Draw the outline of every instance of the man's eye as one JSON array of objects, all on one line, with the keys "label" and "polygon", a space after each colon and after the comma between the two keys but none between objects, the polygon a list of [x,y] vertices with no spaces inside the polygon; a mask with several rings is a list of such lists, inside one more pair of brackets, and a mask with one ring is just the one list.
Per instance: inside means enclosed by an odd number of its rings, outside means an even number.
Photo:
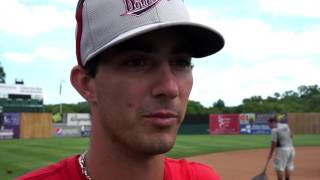
[{"label": "man's eye", "polygon": [[193,67],[193,65],[191,61],[191,58],[180,58],[178,59],[177,59],[172,62],[171,61],[171,65],[175,67],[175,68],[184,69],[192,69]]},{"label": "man's eye", "polygon": [[145,60],[142,58],[134,58],[127,60],[125,63],[126,66],[131,67],[143,67],[147,65],[146,60]]},{"label": "man's eye", "polygon": [[122,67],[130,71],[145,71],[152,67],[152,63],[146,58],[142,57],[131,57],[130,59],[130,57],[122,63]]}]

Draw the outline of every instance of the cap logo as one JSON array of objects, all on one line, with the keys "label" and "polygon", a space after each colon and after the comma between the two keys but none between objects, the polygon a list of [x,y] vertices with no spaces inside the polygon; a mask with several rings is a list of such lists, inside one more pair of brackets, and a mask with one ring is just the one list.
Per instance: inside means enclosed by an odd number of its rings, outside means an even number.
[{"label": "cap logo", "polygon": [[131,15],[138,16],[147,11],[153,7],[159,2],[162,0],[122,0],[125,2],[126,8],[126,12],[122,15]]}]

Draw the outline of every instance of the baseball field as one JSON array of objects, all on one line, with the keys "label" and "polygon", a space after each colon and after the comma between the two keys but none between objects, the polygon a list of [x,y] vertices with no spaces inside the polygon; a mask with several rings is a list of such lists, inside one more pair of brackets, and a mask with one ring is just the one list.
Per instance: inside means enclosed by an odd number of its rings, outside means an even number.
[{"label": "baseball field", "polygon": [[[231,177],[237,177],[238,180],[250,178],[259,173],[263,166],[267,157],[268,149],[270,142],[270,135],[220,135],[216,136],[206,135],[179,135],[175,146],[167,155],[171,157],[180,158],[185,158],[206,163],[216,169],[223,179],[234,179]],[[14,178],[36,168],[50,164],[70,155],[83,152],[87,147],[89,140],[88,138],[52,138],[48,139],[24,140],[0,140],[0,179],[3,180]],[[320,166],[316,166],[320,160],[320,135],[294,135],[294,144],[297,148],[297,157],[296,166],[298,179],[313,180],[320,179]],[[270,164],[268,171],[268,175],[274,178],[274,173]]]}]

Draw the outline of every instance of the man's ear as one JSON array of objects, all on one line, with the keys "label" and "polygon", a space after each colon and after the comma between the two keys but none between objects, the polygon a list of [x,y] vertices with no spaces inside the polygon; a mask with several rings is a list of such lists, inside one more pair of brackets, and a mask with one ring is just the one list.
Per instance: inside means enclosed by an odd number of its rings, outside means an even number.
[{"label": "man's ear", "polygon": [[88,102],[94,102],[96,99],[96,95],[94,86],[93,81],[93,77],[89,76],[85,70],[79,65],[76,66],[75,65],[71,71],[70,78],[71,83],[81,96],[85,98]]}]

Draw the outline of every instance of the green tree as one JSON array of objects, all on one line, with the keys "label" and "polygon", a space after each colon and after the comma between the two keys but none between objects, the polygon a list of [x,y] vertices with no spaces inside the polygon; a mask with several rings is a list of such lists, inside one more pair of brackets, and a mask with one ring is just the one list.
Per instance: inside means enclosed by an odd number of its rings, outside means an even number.
[{"label": "green tree", "polygon": [[217,108],[221,109],[225,108],[225,104],[223,100],[219,99],[220,100],[216,100],[218,101],[213,104],[213,108]]},{"label": "green tree", "polygon": [[5,83],[5,79],[6,75],[3,67],[1,64],[1,61],[0,63],[0,83]]},{"label": "green tree", "polygon": [[206,108],[202,105],[201,104],[200,102],[196,101],[189,100],[187,108],[187,113],[192,114],[207,114],[207,112]]},{"label": "green tree", "polygon": [[252,96],[252,97],[244,99],[243,100],[243,108],[242,106],[243,113],[260,112],[267,112],[267,109],[265,107],[264,101],[262,97],[260,96]]},{"label": "green tree", "polygon": [[[222,99],[220,99],[213,103],[212,107],[207,108],[203,106],[200,102],[189,100],[187,108],[187,113],[192,114],[200,114],[223,113],[259,113],[276,112],[280,113],[291,112],[320,112],[320,87],[317,85],[306,86],[304,85],[298,87],[298,92],[291,90],[286,91],[281,94],[276,92],[273,97],[269,96],[264,99],[260,96],[253,96],[249,98],[244,98],[241,104],[237,106],[231,107],[227,107]],[[63,104],[63,112],[68,113],[68,112],[79,113],[90,113],[89,107],[87,102],[81,102],[76,104]],[[54,105],[45,105],[45,111],[50,112],[54,114],[59,112],[59,104]]]}]

